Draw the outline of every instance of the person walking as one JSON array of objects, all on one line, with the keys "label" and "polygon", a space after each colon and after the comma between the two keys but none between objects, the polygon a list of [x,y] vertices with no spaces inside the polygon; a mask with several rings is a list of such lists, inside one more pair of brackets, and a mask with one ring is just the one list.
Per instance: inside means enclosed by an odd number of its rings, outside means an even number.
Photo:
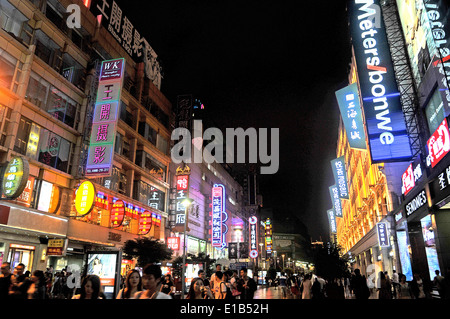
[{"label": "person walking", "polygon": [[446,293],[445,290],[445,279],[444,277],[440,275],[440,271],[439,270],[435,270],[436,277],[435,275],[433,282],[433,283],[437,290],[439,294],[440,298],[444,298]]},{"label": "person walking", "polygon": [[28,297],[28,299],[37,299],[41,300],[47,298],[46,284],[46,280],[44,272],[40,270],[35,270],[31,276],[31,280],[32,282],[27,291]]},{"label": "person walking", "polygon": [[354,275],[351,281],[351,286],[356,299],[368,299],[370,295],[370,291],[367,285],[367,282],[365,276],[361,276],[359,268],[354,270]]},{"label": "person walking", "polygon": [[11,276],[11,287],[9,293],[10,297],[14,299],[27,299],[28,295],[27,293],[28,289],[31,284],[31,279],[24,274],[25,265],[22,262],[15,267],[13,276]]},{"label": "person walking", "polygon": [[311,293],[312,287],[311,276],[310,274],[306,274],[302,283],[301,288],[302,295],[302,299],[311,299]]},{"label": "person walking", "polygon": [[393,294],[393,298],[397,299],[397,292],[399,288],[399,276],[396,271],[397,270],[393,270],[392,280]]},{"label": "person walking", "polygon": [[139,291],[142,291],[142,279],[138,270],[137,269],[133,269],[128,272],[125,281],[125,287],[119,291],[119,292],[116,297],[116,299],[130,299],[136,293]]},{"label": "person walking", "polygon": [[175,291],[175,287],[170,275],[171,274],[167,274],[164,278],[164,281],[162,282],[161,289],[160,291],[168,295],[173,297]]},{"label": "person walking", "polygon": [[[212,291],[214,289],[214,285],[215,277],[216,273],[213,273],[210,278],[210,287]],[[220,264],[216,264],[216,272],[222,272],[222,265]]]},{"label": "person walking", "polygon": [[415,299],[423,299],[427,298],[427,289],[426,285],[424,281],[418,273],[415,273],[414,276],[413,280],[411,283],[411,289]]},{"label": "person walking", "polygon": [[151,264],[144,267],[143,272],[142,278],[143,290],[136,293],[131,299],[172,299],[172,297],[160,291],[161,280],[162,276],[162,272],[160,266]]},{"label": "person walking", "polygon": [[413,295],[410,287],[407,281],[406,282],[406,277],[405,275],[401,275],[400,278],[399,286],[398,287],[398,299],[412,299],[413,297]]},{"label": "person walking", "polygon": [[389,280],[386,276],[386,274],[381,271],[379,273],[378,281],[378,285],[377,289],[378,293],[378,299],[392,299],[391,290],[391,285]]},{"label": "person walking", "polygon": [[225,274],[220,271],[215,272],[213,288],[214,299],[225,299],[227,291],[226,283],[225,283],[224,279],[224,275]]},{"label": "person walking", "polygon": [[254,294],[257,289],[257,287],[256,283],[254,279],[247,276],[247,268],[242,268],[240,271],[240,279],[238,285],[238,290],[241,292],[240,299],[251,300],[254,298]]},{"label": "person walking", "polygon": [[1,264],[0,284],[0,300],[4,300],[8,298],[9,298],[9,292],[11,284],[11,279],[12,275],[9,262],[5,262]]},{"label": "person walking", "polygon": [[81,286],[80,294],[77,294],[72,297],[72,299],[92,299],[94,300],[99,299],[103,299],[102,294],[102,288],[100,278],[96,275],[87,275],[83,280]]}]

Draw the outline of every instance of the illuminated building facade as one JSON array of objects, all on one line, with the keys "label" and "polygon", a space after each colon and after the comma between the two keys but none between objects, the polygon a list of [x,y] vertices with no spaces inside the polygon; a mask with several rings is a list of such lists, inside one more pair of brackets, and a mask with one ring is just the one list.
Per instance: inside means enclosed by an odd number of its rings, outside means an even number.
[{"label": "illuminated building facade", "polygon": [[[161,75],[156,55],[147,42],[133,26],[131,20],[113,1],[63,1],[52,0],[14,1],[0,0],[0,162],[5,163],[15,156],[22,156],[30,162],[28,182],[23,194],[18,199],[0,202],[0,260],[11,262],[13,267],[20,262],[26,264],[26,270],[44,269],[51,265],[56,270],[75,264],[82,267],[85,261],[84,251],[104,248],[119,251],[126,240],[144,236],[164,240],[168,214],[168,196],[170,187],[169,168],[170,159],[169,144],[173,115],[171,103],[160,91]],[[88,148],[92,132],[100,134],[100,129],[93,124],[93,114],[100,92],[108,92],[99,82],[100,73],[104,77],[107,70],[101,70],[102,61],[123,59],[122,78],[118,88],[120,98],[115,105],[116,119],[111,151],[111,168],[106,175],[87,174]],[[94,208],[83,216],[74,208],[75,193],[79,185],[86,180],[93,182],[96,191]],[[80,7],[81,27],[69,27],[66,9],[71,3]],[[50,245],[56,239],[62,239],[62,249],[60,253]],[[113,204],[123,200],[123,207],[113,209]],[[98,151],[94,163],[103,161]],[[106,147],[99,145],[98,150],[106,152]],[[97,135],[97,141],[102,141],[101,135]],[[131,265],[123,265],[123,270]]]}]

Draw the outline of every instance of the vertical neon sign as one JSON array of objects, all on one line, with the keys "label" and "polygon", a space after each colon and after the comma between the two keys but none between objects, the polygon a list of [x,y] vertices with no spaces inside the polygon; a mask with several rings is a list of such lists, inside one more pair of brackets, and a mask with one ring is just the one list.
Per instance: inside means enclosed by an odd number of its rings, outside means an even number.
[{"label": "vertical neon sign", "polygon": [[214,184],[212,191],[212,241],[211,239],[212,246],[218,249],[222,249],[226,246],[226,242],[225,238],[228,228],[225,223],[228,217],[225,210],[225,187],[221,184]]},{"label": "vertical neon sign", "polygon": [[250,238],[250,251],[249,256],[252,258],[257,258],[258,256],[258,251],[257,232],[257,228],[258,220],[256,216],[253,216],[249,218]]}]

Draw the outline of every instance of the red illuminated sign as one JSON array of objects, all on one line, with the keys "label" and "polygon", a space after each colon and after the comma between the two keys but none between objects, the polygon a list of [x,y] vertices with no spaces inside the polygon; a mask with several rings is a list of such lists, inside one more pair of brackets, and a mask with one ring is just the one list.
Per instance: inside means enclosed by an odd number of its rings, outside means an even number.
[{"label": "red illuminated sign", "polygon": [[412,162],[404,173],[403,172],[402,179],[402,192],[404,195],[408,194],[409,191],[414,188],[415,184],[415,178],[412,164]]},{"label": "red illuminated sign", "polygon": [[188,190],[188,187],[189,175],[178,175],[177,178],[177,191],[182,190]]},{"label": "red illuminated sign", "polygon": [[124,219],[125,213],[125,205],[123,201],[121,200],[117,200],[112,206],[110,219],[111,223],[111,227],[120,227]]},{"label": "red illuminated sign", "polygon": [[140,214],[139,221],[139,234],[141,235],[145,235],[149,233],[152,226],[152,213],[148,211],[144,211],[144,212]]},{"label": "red illuminated sign", "polygon": [[439,161],[449,153],[450,149],[450,134],[447,119],[444,119],[443,121],[436,130],[427,142],[428,151],[427,164],[433,167],[437,165]]},{"label": "red illuminated sign", "polygon": [[180,238],[178,237],[168,237],[167,240],[167,244],[169,249],[175,250],[179,250],[180,248]]}]

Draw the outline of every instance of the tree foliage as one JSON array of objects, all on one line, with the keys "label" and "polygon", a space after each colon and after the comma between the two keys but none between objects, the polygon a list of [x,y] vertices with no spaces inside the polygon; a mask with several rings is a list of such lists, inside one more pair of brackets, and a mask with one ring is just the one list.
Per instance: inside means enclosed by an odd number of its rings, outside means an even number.
[{"label": "tree foliage", "polygon": [[348,262],[347,258],[343,256],[341,246],[331,243],[329,247],[325,246],[317,247],[314,253],[314,260],[315,270],[316,274],[330,281],[337,278],[342,278],[346,276],[348,269]]},{"label": "tree foliage", "polygon": [[[206,276],[209,277],[212,275],[212,267],[215,263],[217,259],[211,259],[210,256],[203,252],[200,252],[197,256],[193,254],[189,254],[189,252],[186,256],[186,263],[200,264],[201,262],[204,266],[204,269],[206,273]],[[174,274],[174,275],[178,274],[181,275],[182,264],[183,262],[183,256],[179,256],[173,260]]]},{"label": "tree foliage", "polygon": [[167,245],[159,240],[155,240],[144,237],[142,238],[137,238],[133,240],[129,240],[125,242],[123,249],[123,258],[128,259],[137,258],[137,267],[143,267],[148,264],[153,263],[159,263],[166,260],[171,260],[173,252],[167,247]]}]

